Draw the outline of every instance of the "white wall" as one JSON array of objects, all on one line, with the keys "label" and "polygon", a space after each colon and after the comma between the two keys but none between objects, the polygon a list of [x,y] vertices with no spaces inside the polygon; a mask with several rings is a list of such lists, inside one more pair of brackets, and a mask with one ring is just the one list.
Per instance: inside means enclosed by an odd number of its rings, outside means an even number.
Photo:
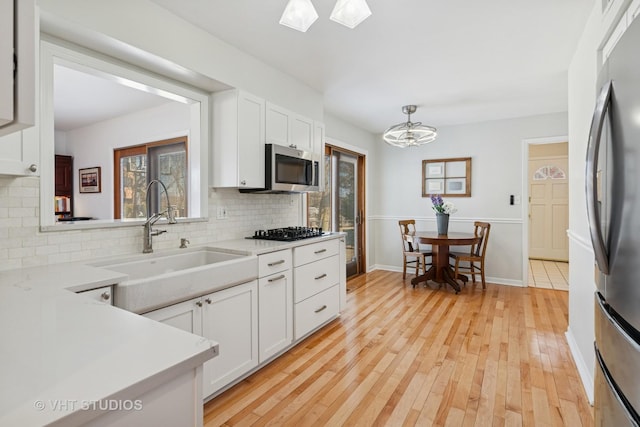
[{"label": "white wall", "polygon": [[523,186],[522,153],[522,139],[567,135],[567,115],[563,113],[552,114],[439,128],[436,142],[415,148],[399,149],[380,142],[373,185],[376,190],[371,197],[373,233],[380,244],[376,245],[372,258],[376,265],[383,268],[401,269],[400,241],[397,220],[412,218],[417,220],[417,227],[426,230],[435,229],[435,217],[430,199],[422,197],[422,160],[429,159],[472,157],[472,169],[471,198],[449,198],[459,209],[450,219],[450,231],[471,231],[475,220],[486,220],[492,224],[487,255],[487,275],[491,282],[518,285],[522,284],[522,206],[509,204],[509,196],[521,194]]},{"label": "white wall", "polygon": [[[74,215],[92,217],[96,219],[112,219],[114,215],[114,172],[113,157],[114,149],[142,144],[189,134],[190,124],[190,106],[176,102],[170,102],[159,106],[66,132],[66,145],[68,154],[74,156]],[[101,193],[79,194],[78,169],[101,166],[102,182],[102,189]]]},{"label": "white wall", "polygon": [[598,49],[604,32],[599,2],[596,2],[569,68],[568,76],[569,100],[569,170],[580,172],[570,174],[569,199],[570,206],[569,217],[569,325],[567,336],[573,356],[590,400],[593,401],[593,383],[595,363],[593,344],[595,338],[594,329],[594,293],[596,289],[594,279],[594,259],[588,227],[586,209],[584,172],[589,129],[597,92],[596,82],[598,70],[600,69]]},{"label": "white wall", "polygon": [[365,216],[366,220],[365,239],[365,257],[366,261],[365,270],[368,272],[373,264],[371,257],[375,250],[376,239],[372,231],[373,223],[371,219],[371,195],[378,190],[377,183],[375,179],[377,172],[377,168],[373,166],[377,163],[377,153],[382,142],[379,137],[371,133],[358,128],[330,114],[325,114],[324,120],[326,137],[338,145],[347,144],[347,148],[353,148],[365,154]]}]

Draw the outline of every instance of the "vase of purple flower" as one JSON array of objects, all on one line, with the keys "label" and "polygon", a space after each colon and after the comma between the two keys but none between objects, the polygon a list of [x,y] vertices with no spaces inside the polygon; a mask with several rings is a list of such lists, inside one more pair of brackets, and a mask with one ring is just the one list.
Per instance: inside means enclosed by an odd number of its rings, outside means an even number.
[{"label": "vase of purple flower", "polygon": [[445,202],[440,195],[432,195],[431,199],[433,206],[433,208],[436,213],[436,220],[437,230],[439,235],[444,235],[448,234],[449,215],[454,213],[458,210],[453,203],[449,202]]}]

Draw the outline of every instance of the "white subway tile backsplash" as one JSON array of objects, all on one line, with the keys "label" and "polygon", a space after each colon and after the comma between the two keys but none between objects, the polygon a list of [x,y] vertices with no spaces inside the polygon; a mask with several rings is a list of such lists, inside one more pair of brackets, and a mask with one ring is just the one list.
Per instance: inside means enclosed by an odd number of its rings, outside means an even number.
[{"label": "white subway tile backsplash", "polygon": [[[85,230],[39,232],[39,179],[35,177],[15,178],[0,177],[0,270],[73,261],[90,261],[96,258],[115,255],[136,254],[141,252],[143,227],[139,226]],[[300,195],[286,195],[242,194],[233,189],[217,189],[209,191],[209,205],[210,217],[208,221],[170,225],[162,222],[157,224],[158,228],[164,229],[168,232],[153,238],[154,248],[159,250],[179,248],[180,238],[188,238],[192,245],[200,245],[222,240],[234,239],[252,235],[255,230],[300,224]],[[215,214],[217,205],[227,206],[228,219],[217,220]]]}]

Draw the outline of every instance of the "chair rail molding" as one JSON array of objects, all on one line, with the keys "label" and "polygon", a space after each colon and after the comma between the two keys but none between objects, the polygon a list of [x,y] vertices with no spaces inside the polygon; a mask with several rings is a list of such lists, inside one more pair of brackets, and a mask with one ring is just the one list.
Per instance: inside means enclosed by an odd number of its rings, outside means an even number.
[{"label": "chair rail molding", "polygon": [[[520,218],[473,218],[450,216],[450,222],[458,222],[463,223],[479,221],[494,223],[511,224],[522,224],[523,220]],[[415,219],[417,221],[431,221],[435,222],[436,218],[435,215],[424,216],[408,215],[399,216],[383,215],[369,215],[366,220],[377,221],[396,221],[409,218]]]},{"label": "chair rail molding", "polygon": [[583,237],[579,235],[569,228],[566,233],[570,240],[571,240],[579,245],[584,249],[588,251],[593,252],[593,249],[591,241],[586,239]]}]

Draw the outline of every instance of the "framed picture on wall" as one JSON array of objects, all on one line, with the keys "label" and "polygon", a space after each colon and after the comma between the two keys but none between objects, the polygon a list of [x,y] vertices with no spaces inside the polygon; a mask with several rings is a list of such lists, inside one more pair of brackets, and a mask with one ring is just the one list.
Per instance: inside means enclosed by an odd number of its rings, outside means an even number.
[{"label": "framed picture on wall", "polygon": [[464,158],[451,158],[445,159],[423,160],[422,165],[422,197],[428,197],[439,194],[454,197],[471,197],[471,156]]},{"label": "framed picture on wall", "polygon": [[101,193],[101,167],[93,167],[89,168],[79,169],[79,193]]}]

